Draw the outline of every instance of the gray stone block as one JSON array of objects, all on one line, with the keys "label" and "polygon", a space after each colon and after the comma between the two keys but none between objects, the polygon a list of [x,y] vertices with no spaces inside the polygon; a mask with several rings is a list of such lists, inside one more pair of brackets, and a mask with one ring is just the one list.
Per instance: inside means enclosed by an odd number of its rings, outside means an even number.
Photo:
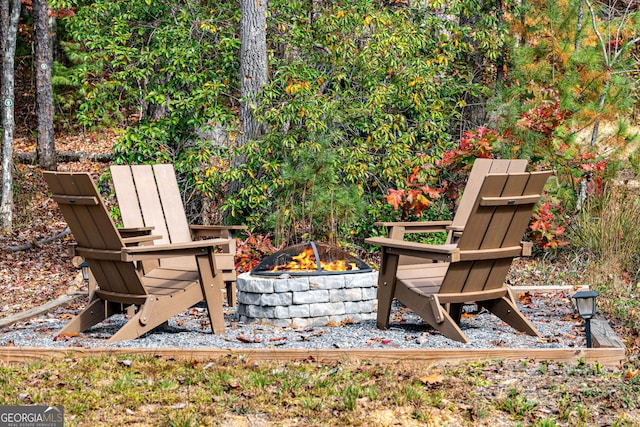
[{"label": "gray stone block", "polygon": [[343,315],[335,315],[329,316],[329,321],[333,323],[345,323],[345,324],[358,322],[357,321],[359,320],[358,315],[352,315],[347,314]]},{"label": "gray stone block", "polygon": [[290,325],[301,328],[312,327],[326,326],[329,322],[328,316],[321,316],[323,317],[303,318],[293,318]]},{"label": "gray stone block", "polygon": [[377,314],[374,310],[374,312],[368,313],[363,313],[359,314],[360,318],[360,321],[375,321],[377,318]]},{"label": "gray stone block", "polygon": [[373,300],[377,299],[377,286],[375,287],[361,288],[362,290],[362,300]]},{"label": "gray stone block", "polygon": [[305,291],[309,290],[309,278],[305,277],[291,277],[293,278],[274,280],[274,292],[292,292]]},{"label": "gray stone block", "polygon": [[260,323],[265,324],[271,325],[279,327],[286,327],[290,326],[292,320],[288,319],[266,318],[268,319],[261,319]]},{"label": "gray stone block", "polygon": [[344,302],[345,308],[345,312],[349,314],[360,313],[369,313],[377,309],[377,303],[373,305],[372,301],[359,301],[355,302]]},{"label": "gray stone block", "polygon": [[329,274],[322,276],[312,276],[309,278],[310,284],[310,289],[337,289],[345,287],[345,275],[339,275]]},{"label": "gray stone block", "polygon": [[238,291],[258,293],[270,293],[274,292],[274,279],[270,279],[251,276],[247,274],[243,274],[238,276],[236,280],[236,287]]},{"label": "gray stone block", "polygon": [[341,302],[336,302],[332,303],[317,303],[309,305],[310,312],[310,316],[313,317],[337,315],[345,314],[345,303]]},{"label": "gray stone block", "polygon": [[267,307],[252,305],[247,305],[245,312],[246,316],[250,317],[259,318],[271,318],[275,317],[274,314],[274,307]]},{"label": "gray stone block", "polygon": [[290,317],[298,318],[302,318],[309,317],[310,315],[310,311],[309,304],[303,304],[299,305],[291,305],[289,308]]},{"label": "gray stone block", "polygon": [[278,319],[289,319],[291,316],[289,307],[285,306],[276,306],[278,307],[274,307],[274,317]]},{"label": "gray stone block", "polygon": [[237,291],[237,303],[244,305],[261,305],[261,298],[263,294],[259,293],[254,293],[241,291]]},{"label": "gray stone block", "polygon": [[362,300],[362,288],[349,288],[347,289],[333,289],[329,290],[329,301],[333,302],[359,301]]},{"label": "gray stone block", "polygon": [[329,302],[329,294],[328,290],[312,290],[305,292],[293,292],[293,304],[301,304],[320,303]]},{"label": "gray stone block", "polygon": [[349,288],[358,287],[364,288],[376,286],[378,278],[378,272],[368,272],[370,273],[349,274],[344,276],[345,282],[345,287]]},{"label": "gray stone block", "polygon": [[236,314],[239,318],[246,315],[246,305],[242,304],[238,304],[237,307]]},{"label": "gray stone block", "polygon": [[292,304],[293,300],[293,294],[290,292],[286,292],[284,293],[277,293],[263,294],[261,300],[261,304],[267,306],[288,306]]}]

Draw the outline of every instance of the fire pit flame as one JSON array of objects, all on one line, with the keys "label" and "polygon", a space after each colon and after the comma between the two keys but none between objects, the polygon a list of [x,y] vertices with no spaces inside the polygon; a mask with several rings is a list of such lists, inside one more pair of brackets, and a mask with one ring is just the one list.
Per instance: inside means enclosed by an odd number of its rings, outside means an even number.
[{"label": "fire pit flame", "polygon": [[371,271],[371,267],[357,258],[334,246],[313,242],[305,243],[288,247],[264,259],[250,274],[255,275],[279,275],[287,273],[293,275],[310,275],[367,272]]},{"label": "fire pit flame", "polygon": [[[299,254],[291,257],[292,261],[282,265],[275,266],[268,271],[272,272],[306,271],[317,271],[317,262],[315,258],[315,254],[312,248],[307,248]],[[355,262],[348,262],[342,259],[335,261],[327,262],[320,260],[320,266],[321,270],[330,271],[340,271],[359,270],[359,268]]]}]

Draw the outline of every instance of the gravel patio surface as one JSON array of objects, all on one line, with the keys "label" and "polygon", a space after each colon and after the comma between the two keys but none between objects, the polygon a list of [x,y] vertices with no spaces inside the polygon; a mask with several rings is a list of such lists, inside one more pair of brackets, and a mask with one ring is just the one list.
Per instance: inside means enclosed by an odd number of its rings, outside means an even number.
[{"label": "gravel patio surface", "polygon": [[541,333],[542,339],[526,335],[515,330],[485,310],[478,311],[475,305],[465,306],[461,327],[470,340],[468,345],[446,338],[429,326],[422,324],[421,319],[398,303],[394,303],[390,330],[377,329],[374,321],[358,322],[301,328],[281,327],[256,322],[242,323],[238,321],[235,308],[225,307],[226,333],[217,335],[212,334],[204,305],[197,305],[173,318],[167,324],[137,339],[106,345],[106,341],[125,321],[125,317],[118,315],[76,336],[59,335],[58,331],[84,306],[86,298],[36,317],[15,323],[0,330],[0,346],[33,347],[72,347],[91,348],[95,347],[146,348],[206,348],[239,349],[274,348],[303,349],[364,349],[475,348],[484,349],[507,348],[576,348],[585,346],[583,321],[576,316],[569,296],[562,292],[536,292],[521,298],[520,309]]}]

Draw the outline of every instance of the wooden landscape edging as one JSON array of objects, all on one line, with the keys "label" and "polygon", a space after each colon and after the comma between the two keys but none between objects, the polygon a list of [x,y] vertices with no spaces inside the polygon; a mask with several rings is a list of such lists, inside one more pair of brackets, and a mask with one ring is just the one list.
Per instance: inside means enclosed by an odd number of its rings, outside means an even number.
[{"label": "wooden landscape edging", "polygon": [[142,355],[171,360],[193,360],[202,361],[228,357],[235,357],[247,360],[276,360],[280,361],[312,359],[317,361],[362,360],[374,362],[417,361],[435,363],[456,363],[489,360],[520,360],[566,362],[576,362],[580,360],[599,363],[604,366],[618,367],[625,359],[625,348],[585,348],[567,349],[563,348],[535,349],[268,349],[165,348],[46,348],[24,347],[6,347],[0,349],[0,360],[9,363],[19,363],[33,361],[111,355],[115,356],[128,355]]}]

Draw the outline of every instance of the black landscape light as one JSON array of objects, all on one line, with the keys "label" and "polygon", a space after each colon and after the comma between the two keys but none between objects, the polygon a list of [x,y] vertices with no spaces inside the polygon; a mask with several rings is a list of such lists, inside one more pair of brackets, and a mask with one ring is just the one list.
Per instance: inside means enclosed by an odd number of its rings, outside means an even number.
[{"label": "black landscape light", "polygon": [[585,321],[586,339],[587,348],[592,348],[590,321],[595,315],[596,311],[596,299],[599,295],[598,292],[591,290],[586,290],[584,291],[579,291],[571,297],[575,300],[576,307],[579,314]]},{"label": "black landscape light", "polygon": [[88,287],[89,284],[90,275],[89,270],[89,265],[87,261],[83,261],[79,266],[81,269],[83,280]]}]

